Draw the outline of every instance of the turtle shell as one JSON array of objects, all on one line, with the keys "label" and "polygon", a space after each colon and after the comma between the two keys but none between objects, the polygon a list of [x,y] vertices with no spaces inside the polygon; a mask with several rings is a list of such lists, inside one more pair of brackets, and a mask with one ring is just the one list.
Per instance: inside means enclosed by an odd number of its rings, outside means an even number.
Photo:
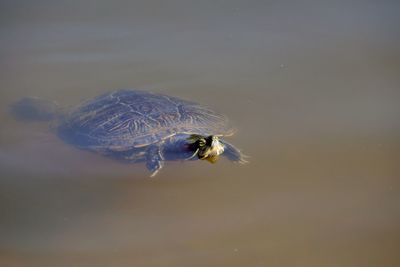
[{"label": "turtle shell", "polygon": [[166,139],[180,133],[208,135],[228,135],[232,133],[232,129],[228,125],[228,121],[226,117],[215,112],[206,106],[174,97],[137,90],[121,90],[108,93],[86,102],[74,109],[62,119],[58,127],[58,132],[61,137],[68,142],[81,147],[97,150],[123,151],[146,146]]}]

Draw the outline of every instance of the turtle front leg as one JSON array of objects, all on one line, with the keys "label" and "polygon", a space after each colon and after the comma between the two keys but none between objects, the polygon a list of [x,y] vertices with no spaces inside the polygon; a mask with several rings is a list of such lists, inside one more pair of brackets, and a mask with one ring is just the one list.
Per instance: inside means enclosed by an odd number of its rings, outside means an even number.
[{"label": "turtle front leg", "polygon": [[150,177],[154,177],[164,165],[164,159],[162,153],[162,151],[160,145],[152,145],[147,149],[146,158],[146,166],[151,173]]},{"label": "turtle front leg", "polygon": [[247,156],[241,153],[242,152],[231,144],[225,141],[221,140],[221,144],[222,143],[224,147],[224,151],[223,155],[229,159],[229,160],[243,164],[247,163],[249,162],[245,159]]}]

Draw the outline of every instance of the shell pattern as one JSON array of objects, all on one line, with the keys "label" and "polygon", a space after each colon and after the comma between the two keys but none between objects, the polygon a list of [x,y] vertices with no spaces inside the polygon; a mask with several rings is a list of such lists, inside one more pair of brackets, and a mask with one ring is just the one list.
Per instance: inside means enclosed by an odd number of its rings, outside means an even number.
[{"label": "shell pattern", "polygon": [[227,118],[205,106],[196,103],[165,95],[135,90],[121,90],[108,93],[86,102],[74,109],[62,119],[58,127],[58,132],[63,139],[80,147],[94,150],[125,151],[134,148],[144,147],[154,143],[159,142],[180,133],[208,135],[229,135],[232,131],[228,124]]}]

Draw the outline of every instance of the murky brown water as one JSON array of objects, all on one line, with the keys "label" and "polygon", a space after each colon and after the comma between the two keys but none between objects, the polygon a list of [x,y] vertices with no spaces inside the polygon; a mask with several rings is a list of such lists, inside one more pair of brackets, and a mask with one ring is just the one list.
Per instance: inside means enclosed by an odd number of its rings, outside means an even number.
[{"label": "murky brown water", "polygon": [[[1,73],[0,112],[0,266],[347,266],[400,266],[400,228],[400,104],[400,6],[398,1],[339,1],[323,4],[317,1],[219,1],[76,1],[35,1],[29,2],[1,1],[0,31]],[[204,103],[229,116],[239,131],[229,140],[251,156],[249,165],[238,166],[224,160],[214,165],[203,162],[171,163],[154,179],[148,179],[144,166],[123,164],[65,145],[49,132],[46,124],[15,122],[7,113],[7,106],[22,96],[33,95],[55,100],[67,106],[116,88],[139,88],[178,96]]]}]

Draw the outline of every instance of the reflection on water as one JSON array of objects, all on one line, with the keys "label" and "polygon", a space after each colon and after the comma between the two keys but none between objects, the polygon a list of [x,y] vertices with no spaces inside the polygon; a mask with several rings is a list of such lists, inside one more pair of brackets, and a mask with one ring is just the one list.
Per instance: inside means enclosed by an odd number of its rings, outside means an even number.
[{"label": "reflection on water", "polygon": [[[69,1],[37,1],[23,5],[5,0],[1,5],[0,44],[1,53],[0,134],[0,266],[344,266],[397,266],[400,262],[398,250],[400,244],[399,175],[398,159],[400,155],[399,126],[399,16],[400,7],[397,1],[359,1],[325,4],[314,1],[289,2],[231,1],[168,2],[156,1],[137,3],[98,1],[73,2]],[[156,179],[148,179],[144,166],[123,164],[68,146],[54,136],[46,123],[17,123],[7,113],[8,105],[23,96],[31,95],[52,99],[67,107],[106,91],[118,88],[137,88],[174,95],[204,103],[229,116],[238,128],[238,133],[229,140],[251,156],[249,165],[238,166],[223,160],[214,165],[203,162],[168,163]]]}]

